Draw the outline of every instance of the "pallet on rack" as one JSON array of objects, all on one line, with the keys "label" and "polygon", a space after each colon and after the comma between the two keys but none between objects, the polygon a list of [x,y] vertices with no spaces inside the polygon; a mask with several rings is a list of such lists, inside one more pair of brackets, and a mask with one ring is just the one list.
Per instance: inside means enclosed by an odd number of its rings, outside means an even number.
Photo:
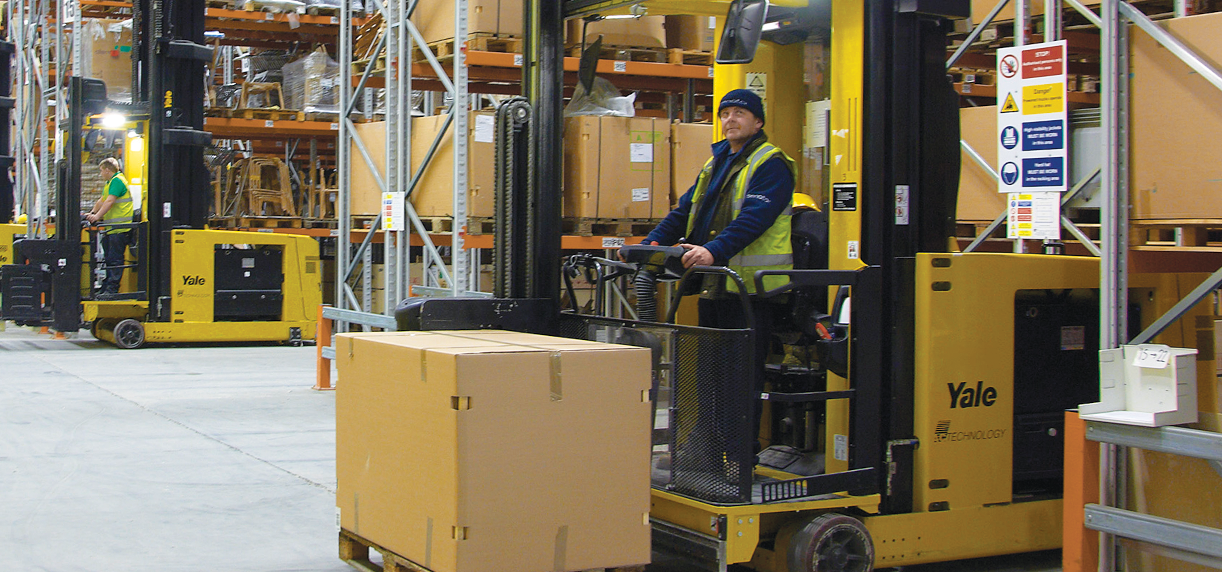
[{"label": "pallet on rack", "polygon": [[562,220],[562,232],[565,234],[581,236],[645,236],[656,227],[660,220],[652,219],[619,219],[567,217]]},{"label": "pallet on rack", "polygon": [[368,60],[373,56],[372,51],[376,47],[385,28],[383,24],[382,16],[380,11],[375,11],[373,15],[366,21],[360,25],[354,34],[353,52],[353,60]]},{"label": "pallet on rack", "polygon": [[690,65],[704,65],[709,66],[713,65],[714,56],[711,52],[679,49],[677,48],[667,49],[668,59],[669,63],[673,64]]},{"label": "pallet on rack", "polygon": [[1222,246],[1222,219],[1168,219],[1166,220],[1153,220],[1131,221],[1129,243],[1130,247],[1160,247],[1193,248]]},{"label": "pallet on rack", "polygon": [[363,74],[366,68],[372,64],[373,68],[370,75],[381,75],[385,73],[385,55],[380,55],[375,58],[356,61],[351,62],[353,76],[359,76]]},{"label": "pallet on rack", "polygon": [[306,14],[313,16],[325,15],[328,16],[337,16],[340,14],[341,8],[337,6],[328,6],[314,5],[305,7]]},{"label": "pallet on rack", "polygon": [[237,216],[230,219],[234,228],[252,228],[261,229],[265,228],[269,229],[274,228],[303,228],[303,219],[299,217],[281,216]]},{"label": "pallet on rack", "polygon": [[206,0],[206,7],[211,8],[215,8],[227,10],[231,10],[234,8],[234,4],[232,0]]},{"label": "pallet on rack", "polygon": [[306,111],[300,113],[299,120],[304,121],[337,122],[339,116],[338,112],[324,111]]},{"label": "pallet on rack", "polygon": [[486,235],[495,233],[495,219],[490,217],[468,217],[467,224],[467,234],[472,235]]},{"label": "pallet on rack", "polygon": [[[643,47],[635,46],[613,46],[603,45],[599,52],[598,59],[609,60],[664,63],[668,62],[668,50],[664,48]],[[568,47],[568,57],[581,57],[583,49],[579,46]]]},{"label": "pallet on rack", "polygon": [[[377,544],[345,529],[341,529],[338,535],[338,544],[339,558],[356,569],[374,572],[433,572],[428,569]],[[609,572],[644,572],[645,565],[600,569]],[[370,555],[371,550],[380,554],[382,558],[381,566],[371,560]]]},{"label": "pallet on rack", "polygon": [[[503,53],[523,53],[523,41],[521,37],[480,32],[474,32],[469,35],[464,47],[470,51],[498,52]],[[428,47],[439,61],[446,61],[452,59],[456,51],[454,38],[429,42]],[[412,57],[413,63],[419,63],[427,61],[421,49],[414,47]]]},{"label": "pallet on rack", "polygon": [[254,108],[240,108],[231,110],[223,109],[219,110],[219,116],[238,119],[254,119],[273,120],[296,121],[303,120],[301,111],[276,109]]}]

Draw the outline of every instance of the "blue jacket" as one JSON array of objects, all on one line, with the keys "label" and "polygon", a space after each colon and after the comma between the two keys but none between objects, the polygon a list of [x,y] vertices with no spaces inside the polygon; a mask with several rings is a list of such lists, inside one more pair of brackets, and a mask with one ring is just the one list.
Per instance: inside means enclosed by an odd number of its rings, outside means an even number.
[{"label": "blue jacket", "polygon": [[[704,241],[723,190],[730,186],[725,176],[733,163],[740,158],[745,160],[742,151],[731,153],[728,141],[722,140],[712,145],[714,163],[707,199],[693,229],[693,237],[684,237],[691,211],[694,183],[681,198],[678,204],[645,239],[645,243],[656,241],[661,245],[675,245],[682,238],[693,244],[702,245],[714,256],[714,265],[725,265],[735,255],[762,235],[791,203],[794,189],[794,175],[781,157],[775,157],[761,164],[750,182],[740,214],[719,234],[711,240]],[[766,136],[762,130],[743,146],[743,150],[751,148],[755,139]]]}]

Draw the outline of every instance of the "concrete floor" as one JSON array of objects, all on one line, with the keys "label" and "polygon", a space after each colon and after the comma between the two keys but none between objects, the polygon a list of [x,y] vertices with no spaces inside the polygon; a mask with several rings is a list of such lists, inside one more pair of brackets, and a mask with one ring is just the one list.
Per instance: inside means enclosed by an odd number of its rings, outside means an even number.
[{"label": "concrete floor", "polygon": [[[314,391],[314,347],[240,346],[149,347],[135,351],[117,350],[83,332],[74,339],[56,340],[10,324],[0,335],[0,570],[89,572],[178,571],[338,572],[352,569],[338,559],[334,513],[334,393]],[[911,568],[905,570],[970,572],[1059,571],[1059,554],[1039,554]],[[676,562],[658,562],[650,572],[686,572],[691,569]]]}]

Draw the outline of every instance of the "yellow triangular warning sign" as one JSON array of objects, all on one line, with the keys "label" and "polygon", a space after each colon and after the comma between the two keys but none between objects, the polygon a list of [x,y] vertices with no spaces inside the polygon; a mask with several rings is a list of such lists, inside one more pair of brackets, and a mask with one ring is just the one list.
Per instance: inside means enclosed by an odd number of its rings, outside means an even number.
[{"label": "yellow triangular warning sign", "polygon": [[764,83],[762,77],[758,76],[754,76],[748,86],[748,87],[755,88],[760,88],[764,87]]},{"label": "yellow triangular warning sign", "polygon": [[1014,98],[1013,93],[1008,94],[1000,111],[1000,113],[1009,113],[1018,112],[1019,110]]}]

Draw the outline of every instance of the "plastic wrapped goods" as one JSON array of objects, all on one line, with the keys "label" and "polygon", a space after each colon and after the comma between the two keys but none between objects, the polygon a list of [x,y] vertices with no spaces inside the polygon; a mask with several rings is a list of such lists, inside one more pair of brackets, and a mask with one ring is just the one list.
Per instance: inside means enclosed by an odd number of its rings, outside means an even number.
[{"label": "plastic wrapped goods", "polygon": [[308,113],[338,113],[339,65],[329,57],[325,50],[320,47],[302,58],[283,66],[283,86],[289,109],[296,109]]}]

